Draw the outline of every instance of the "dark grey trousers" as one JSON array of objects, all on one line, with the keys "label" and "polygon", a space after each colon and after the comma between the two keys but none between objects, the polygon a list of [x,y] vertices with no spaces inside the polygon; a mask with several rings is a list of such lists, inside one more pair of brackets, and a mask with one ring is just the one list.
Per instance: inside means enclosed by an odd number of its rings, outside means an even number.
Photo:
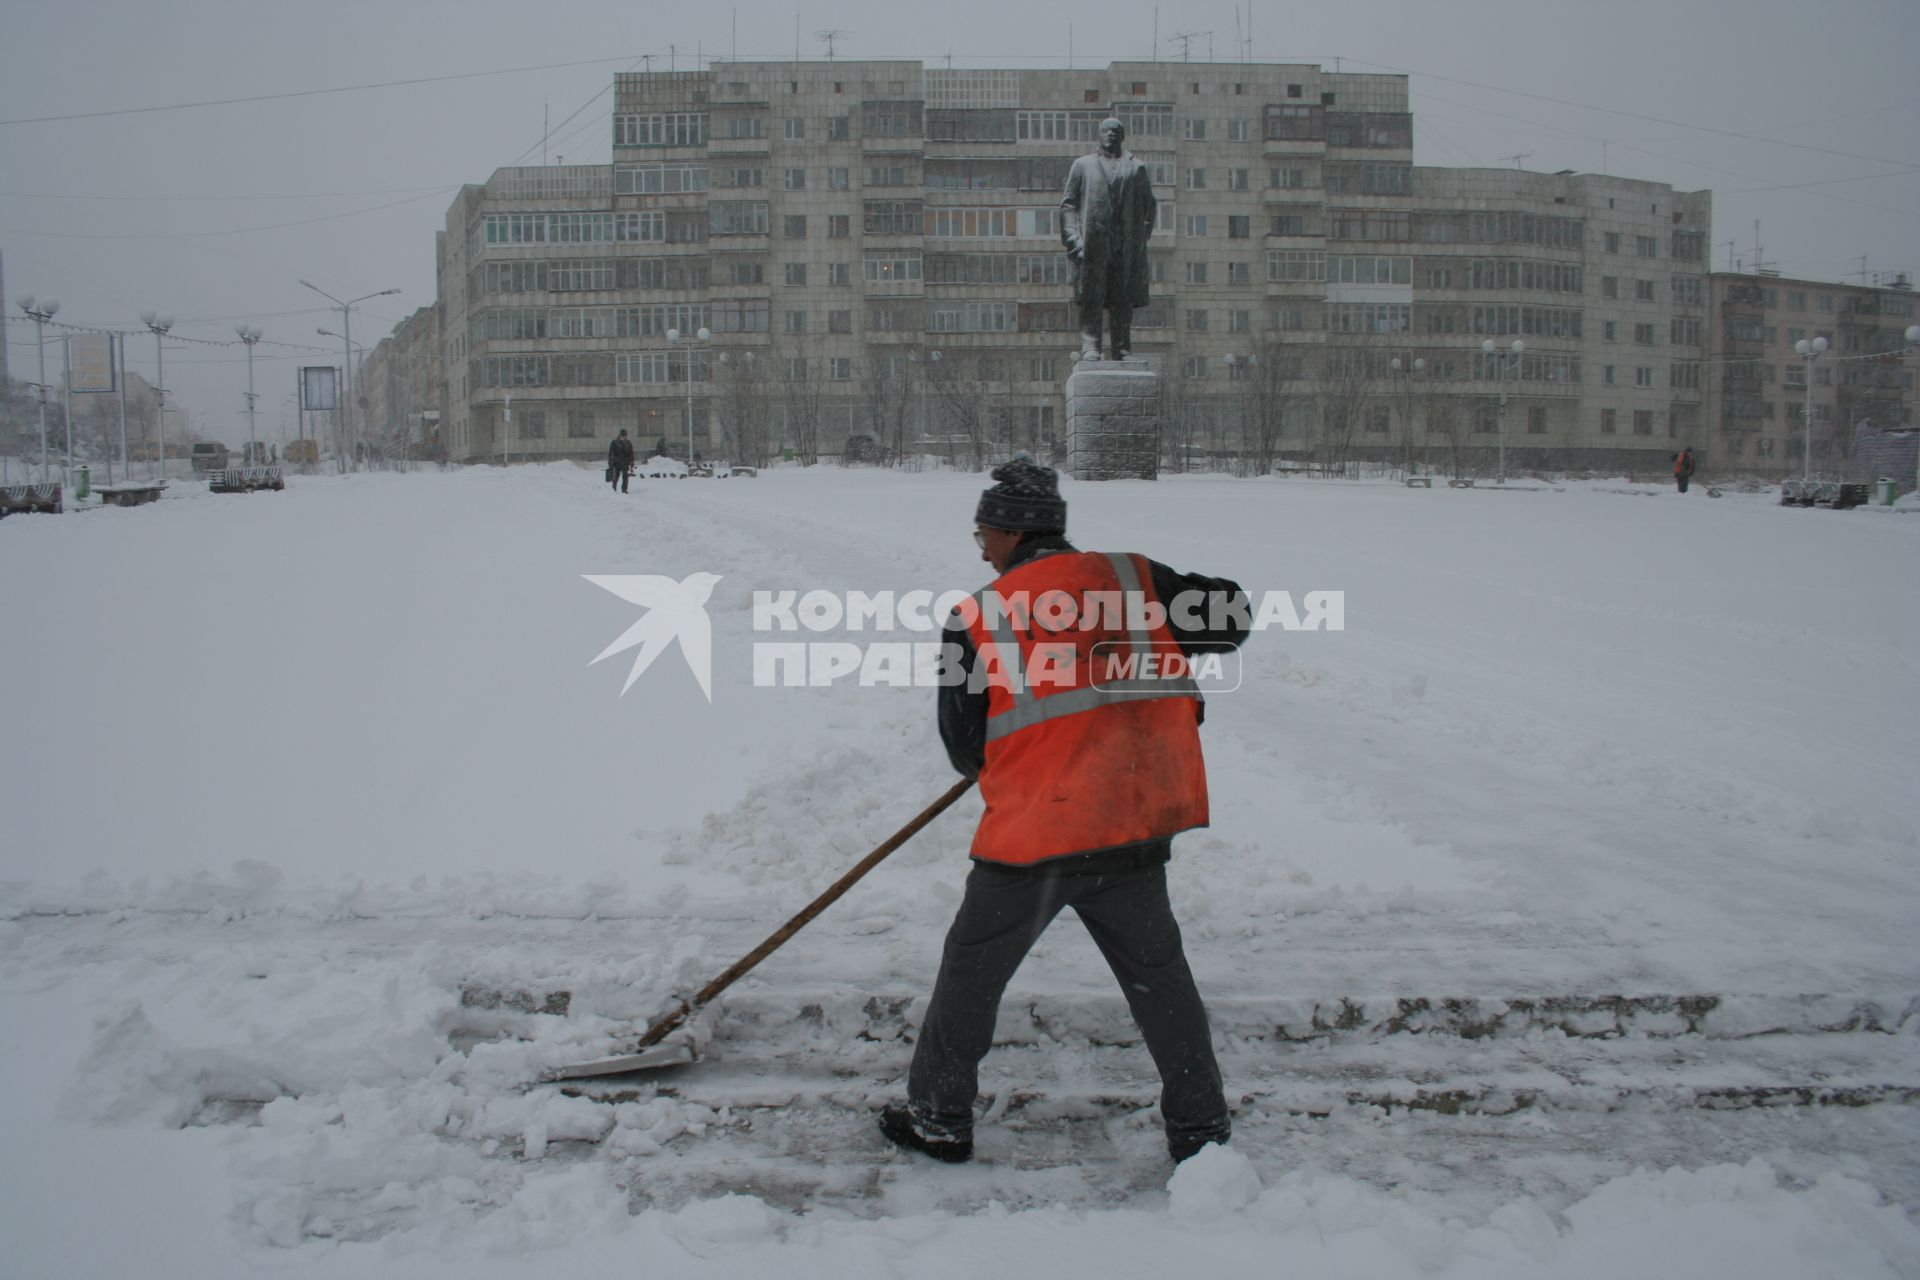
[{"label": "dark grey trousers", "polygon": [[1229,1137],[1231,1126],[1204,1006],[1194,983],[1168,899],[1164,863],[1114,874],[1048,875],[1013,871],[976,861],[967,881],[965,895],[946,939],[939,974],[918,1037],[908,1079],[908,1100],[917,1118],[947,1135],[971,1134],[979,1064],[990,1048],[998,1007],[1007,984],[1034,943],[1064,906],[1073,907],[1115,974],[1162,1079],[1161,1104],[1169,1145],[1178,1155]]}]

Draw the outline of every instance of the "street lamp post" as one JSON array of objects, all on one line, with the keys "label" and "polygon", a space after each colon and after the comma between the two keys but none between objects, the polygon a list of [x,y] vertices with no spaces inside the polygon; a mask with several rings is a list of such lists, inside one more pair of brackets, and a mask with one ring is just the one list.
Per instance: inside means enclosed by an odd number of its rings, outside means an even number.
[{"label": "street lamp post", "polygon": [[[364,357],[366,347],[354,342],[345,334],[320,327],[316,329],[316,334],[335,338],[342,340],[350,361],[352,353],[357,351]],[[346,401],[342,400],[342,431],[341,448],[344,454],[351,454],[352,445],[349,439],[351,432],[351,425],[345,416],[348,411],[344,406]],[[343,365],[343,379],[347,371]]]},{"label": "street lamp post", "polygon": [[1413,426],[1413,394],[1412,387],[1413,375],[1424,372],[1426,366],[1423,358],[1414,358],[1409,362],[1405,362],[1399,357],[1394,357],[1390,362],[1390,368],[1400,376],[1403,392],[1407,455],[1406,460],[1408,476],[1413,476],[1412,452]]},{"label": "street lamp post", "polygon": [[[692,364],[693,344],[696,340],[704,344],[711,339],[711,331],[703,325],[696,333],[684,335],[686,355],[686,409],[688,440],[688,456],[686,464],[690,474],[693,465],[694,455],[693,378]],[[670,328],[665,335],[669,344],[680,344],[683,340],[683,334],[676,328]]]},{"label": "street lamp post", "polygon": [[149,310],[141,313],[140,318],[156,338],[156,384],[155,389],[157,433],[157,477],[163,481],[165,477],[165,399],[163,349],[163,339],[174,323],[174,317]]},{"label": "street lamp post", "polygon": [[248,376],[247,407],[249,426],[249,442],[247,462],[250,467],[259,463],[256,424],[256,401],[253,364],[254,348],[263,336],[263,330],[243,324],[236,327],[236,333],[247,349]]},{"label": "street lamp post", "polygon": [[1803,418],[1803,481],[1810,481],[1811,453],[1811,428],[1813,417],[1813,365],[1816,358],[1829,348],[1829,340],[1823,336],[1816,336],[1810,340],[1802,339],[1795,342],[1795,349],[1806,361],[1805,381],[1806,385]]},{"label": "street lamp post", "polygon": [[40,440],[40,480],[45,483],[47,468],[46,385],[44,342],[44,324],[60,310],[60,303],[53,299],[37,299],[31,294],[21,294],[15,299],[27,316],[35,321],[38,340],[38,381],[37,385],[38,421]]},{"label": "street lamp post", "polygon": [[[1230,382],[1237,376],[1242,379],[1258,379],[1258,361],[1256,352],[1242,356],[1229,353],[1222,358],[1228,368]],[[1242,408],[1240,434],[1240,459],[1237,465],[1239,474],[1245,474],[1248,463],[1248,424],[1247,405],[1243,403]],[[1252,392],[1242,397],[1243,402],[1257,399],[1257,388]],[[1236,367],[1245,371],[1236,376]]]},{"label": "street lamp post", "polygon": [[395,295],[402,291],[397,288],[382,290],[349,300],[342,301],[303,278],[299,283],[329,299],[342,311],[343,321],[343,367],[343,380],[345,384],[345,405],[343,413],[343,424],[348,441],[348,454],[347,465],[351,467],[351,442],[353,434],[352,413],[352,362],[350,332],[350,318],[351,308],[358,303],[375,297]]},{"label": "street lamp post", "polygon": [[1495,343],[1489,339],[1482,342],[1482,352],[1490,356],[1499,355],[1496,364],[1499,380],[1498,439],[1498,466],[1497,483],[1504,484],[1506,477],[1504,456],[1506,399],[1505,384],[1510,363],[1516,366],[1525,349],[1524,341],[1515,339],[1509,348],[1510,357],[1505,353],[1499,353]]}]

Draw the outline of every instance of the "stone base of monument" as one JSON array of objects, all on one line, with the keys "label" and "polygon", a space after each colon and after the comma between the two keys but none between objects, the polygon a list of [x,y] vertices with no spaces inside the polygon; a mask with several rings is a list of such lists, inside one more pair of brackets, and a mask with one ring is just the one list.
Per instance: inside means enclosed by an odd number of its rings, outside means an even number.
[{"label": "stone base of monument", "polygon": [[1148,360],[1131,358],[1123,360],[1080,361],[1067,381],[1065,393],[1067,460],[1069,473],[1078,480],[1133,478],[1157,479],[1160,436],[1159,377]]}]

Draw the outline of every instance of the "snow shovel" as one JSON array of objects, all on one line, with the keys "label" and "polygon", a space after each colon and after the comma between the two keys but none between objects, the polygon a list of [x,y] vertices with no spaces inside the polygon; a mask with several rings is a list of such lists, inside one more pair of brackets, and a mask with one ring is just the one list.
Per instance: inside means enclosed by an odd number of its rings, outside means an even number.
[{"label": "snow shovel", "polygon": [[869,854],[763,942],[692,996],[651,1024],[627,1054],[559,1068],[542,1077],[548,1081],[588,1078],[695,1063],[700,1058],[699,1050],[690,1036],[663,1043],[667,1036],[793,936],[851,888],[860,879],[955,802],[973,785],[973,779],[964,779],[952,787]]}]

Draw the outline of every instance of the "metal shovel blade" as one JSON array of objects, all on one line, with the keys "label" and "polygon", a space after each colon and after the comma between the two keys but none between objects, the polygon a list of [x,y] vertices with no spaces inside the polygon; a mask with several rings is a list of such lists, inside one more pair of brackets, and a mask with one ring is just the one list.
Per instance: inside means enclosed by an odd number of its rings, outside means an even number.
[{"label": "metal shovel blade", "polygon": [[599,1077],[687,1065],[700,1061],[701,1056],[690,1038],[655,1045],[639,1053],[611,1057],[557,1068],[547,1073],[542,1079],[553,1081]]}]

